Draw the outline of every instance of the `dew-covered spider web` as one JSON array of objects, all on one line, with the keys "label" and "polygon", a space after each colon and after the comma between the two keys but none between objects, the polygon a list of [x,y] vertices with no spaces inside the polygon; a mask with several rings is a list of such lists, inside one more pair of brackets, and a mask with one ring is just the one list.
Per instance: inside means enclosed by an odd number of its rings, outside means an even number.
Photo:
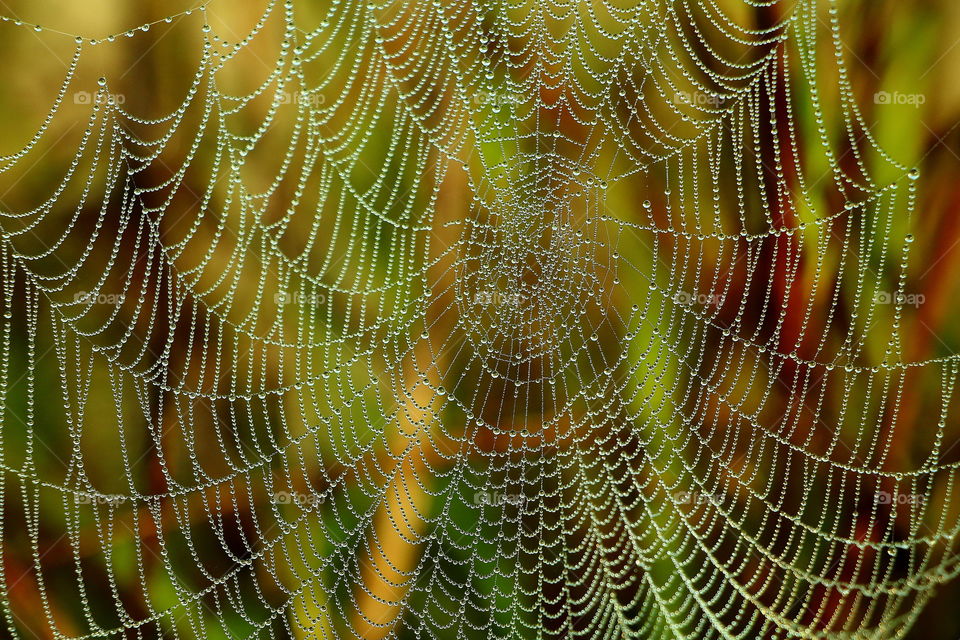
[{"label": "dew-covered spider web", "polygon": [[[248,3],[230,23],[226,0],[211,1],[107,37],[2,18],[3,33],[34,31],[42,43],[66,51],[64,76],[30,78],[48,89],[41,114],[24,120],[26,146],[0,159],[3,343],[2,512],[5,627],[13,637],[88,638],[897,638],[905,635],[937,588],[958,573],[957,459],[948,457],[942,434],[956,419],[957,357],[912,360],[902,343],[902,322],[914,309],[907,279],[920,173],[883,152],[870,134],[846,61],[838,4],[826,0],[348,1]],[[153,63],[132,72],[103,60],[119,47]],[[5,48],[5,61],[29,71],[31,61]]]}]

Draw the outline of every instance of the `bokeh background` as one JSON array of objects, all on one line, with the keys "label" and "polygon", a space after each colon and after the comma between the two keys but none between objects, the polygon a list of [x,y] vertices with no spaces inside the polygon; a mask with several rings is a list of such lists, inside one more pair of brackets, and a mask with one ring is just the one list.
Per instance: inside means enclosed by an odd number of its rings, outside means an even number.
[{"label": "bokeh background", "polygon": [[[905,356],[914,361],[956,354],[960,346],[960,323],[957,318],[960,291],[960,4],[953,0],[843,0],[838,3],[845,62],[867,123],[880,147],[903,165],[921,167],[912,252],[923,259],[911,261],[906,288],[923,302],[908,310],[903,326]],[[85,52],[75,86],[89,88],[88,98],[73,93],[47,133],[43,157],[27,171],[5,176],[0,184],[0,206],[7,211],[28,210],[57,188],[80,138],[98,77],[108,77],[111,92],[132,112],[147,118],[162,116],[177,108],[193,78],[200,45],[196,14],[177,15],[196,5],[178,0],[102,0],[66,1],[6,0],[0,3],[0,15],[44,27],[40,32],[8,21],[0,23],[0,154],[13,154],[28,143],[45,118],[73,55],[74,41],[56,31],[99,38],[177,14],[176,20],[131,38],[119,37]],[[4,525],[4,567],[12,604],[19,612],[16,626],[24,637],[52,637],[43,625],[45,607],[52,609],[65,630],[84,628],[68,585],[75,557],[55,525],[41,532],[39,549],[32,549],[12,515]],[[40,477],[57,478],[65,474],[56,452],[70,447],[64,417],[58,410],[61,388],[52,355],[34,380],[13,380],[5,397],[8,416],[27,416],[25,385],[36,385],[36,471]],[[931,640],[954,640],[960,636],[960,581],[941,587],[910,637]],[[937,425],[929,412],[938,410],[940,389],[932,386],[926,392],[910,395],[907,410],[914,418],[894,444],[895,454],[909,460],[919,456]],[[263,10],[262,2],[211,2],[207,9],[215,31],[227,38],[249,30]],[[276,53],[257,43],[223,74],[225,89],[238,94],[252,89],[261,79],[253,70]],[[276,148],[267,147],[247,164],[251,184],[273,174],[285,138],[278,136]],[[102,449],[88,436],[88,461],[107,483],[119,463],[108,443]],[[28,576],[28,563],[35,553],[44,555],[50,600],[42,602]],[[113,413],[111,387],[102,379],[92,390],[88,417]],[[23,431],[12,426],[3,434],[7,465],[14,466],[28,446]],[[946,424],[943,460],[960,459],[960,423]],[[170,205],[184,214],[165,231],[175,236],[188,226],[198,203],[185,200]],[[625,209],[649,196],[644,191],[625,189],[611,195],[610,207]],[[468,217],[469,198],[447,198],[442,202],[444,219]],[[22,361],[28,346],[22,326],[14,334],[14,361]],[[130,589],[129,602],[137,601],[130,585],[137,579],[118,566],[119,590]],[[90,419],[86,434],[104,429],[104,444],[115,423]],[[257,281],[241,280],[237,298],[255,298]],[[176,139],[166,148],[173,166],[186,149]],[[34,348],[40,354],[49,353],[54,338],[43,332]],[[6,498],[14,515],[20,497],[8,484]],[[63,250],[76,254],[84,249],[67,238]],[[310,22],[310,3],[298,3],[298,11]],[[97,212],[91,208],[76,224],[90,224]],[[251,127],[259,122],[255,106],[246,112]],[[201,167],[212,151],[205,147],[199,155]],[[199,191],[207,178],[198,170],[196,186]],[[187,254],[180,257],[185,264],[201,258]],[[150,437],[143,425],[141,446]],[[882,352],[883,344],[866,347]],[[157,591],[164,589],[158,576]]]}]

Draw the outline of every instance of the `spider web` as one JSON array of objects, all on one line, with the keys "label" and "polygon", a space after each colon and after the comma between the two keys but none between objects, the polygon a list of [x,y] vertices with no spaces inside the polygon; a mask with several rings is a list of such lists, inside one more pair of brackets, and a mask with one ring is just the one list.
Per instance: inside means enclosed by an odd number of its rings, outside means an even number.
[{"label": "spider web", "polygon": [[[22,151],[0,158],[3,185],[28,204],[3,209],[3,349],[4,615],[11,635],[38,629],[50,637],[547,638],[896,638],[905,635],[936,587],[957,573],[956,467],[942,445],[959,364],[952,355],[914,362],[905,357],[900,328],[912,302],[906,283],[918,173],[885,154],[871,138],[844,65],[836,3],[652,0],[605,2],[270,2],[244,34],[218,28],[214,2],[100,40],[80,37],[50,113]],[[151,88],[127,91],[121,74],[86,83],[83,65],[102,49],[153,35],[173,22],[188,32],[192,65],[182,103],[148,118]],[[62,120],[81,128],[55,187],[38,199],[34,175]],[[52,40],[74,35],[5,18]],[[927,438],[912,431],[921,418],[938,423]],[[921,388],[938,392],[919,416]]]}]

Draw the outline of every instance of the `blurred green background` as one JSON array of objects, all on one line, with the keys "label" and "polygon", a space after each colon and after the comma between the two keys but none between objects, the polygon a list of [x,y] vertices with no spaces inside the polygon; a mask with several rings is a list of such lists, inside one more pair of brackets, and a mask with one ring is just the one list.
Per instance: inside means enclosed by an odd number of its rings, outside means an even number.
[{"label": "blurred green background", "polygon": [[[956,317],[960,295],[960,34],[960,4],[954,0],[844,0],[838,3],[845,63],[865,120],[879,146],[903,165],[921,167],[913,232],[915,237],[905,290],[922,296],[923,304],[907,310],[902,326],[905,359],[920,360],[955,354],[960,345],[960,324]],[[197,12],[131,37],[85,47],[75,82],[60,114],[52,121],[37,162],[0,179],[0,204],[6,212],[34,208],[58,186],[80,140],[99,77],[107,77],[111,92],[124,108],[145,118],[161,117],[178,108],[194,76],[201,45]],[[74,39],[55,32],[81,33],[98,40],[197,6],[175,0],[87,0],[83,2],[8,0],[0,5],[0,14],[45,28],[41,30],[0,22],[0,154],[13,154],[27,144],[46,116],[74,53]],[[83,630],[86,624],[69,594],[74,559],[69,541],[49,522],[39,534],[41,550],[31,549],[27,535],[8,519],[4,531],[6,580],[25,575],[34,553],[43,553],[50,577],[50,602],[40,602],[27,582],[18,582],[9,595],[23,636],[52,637],[44,628],[44,608],[51,608],[65,630]],[[39,477],[54,479],[65,475],[57,454],[73,446],[59,407],[62,392],[54,359],[41,358],[35,383],[37,435],[45,444],[32,452]],[[100,371],[87,410],[84,446],[98,484],[122,493],[125,488],[115,472],[121,462],[113,445],[117,419],[109,379]],[[907,398],[909,419],[894,444],[894,458],[919,461],[937,426],[929,413],[939,410],[940,392],[935,375]],[[940,588],[909,638],[953,640],[960,636],[960,582],[954,581]],[[276,56],[275,37],[257,40],[220,74],[222,92],[238,94],[253,90],[262,80],[263,61]],[[249,31],[263,11],[262,2],[214,2],[206,8],[215,32],[230,40]],[[285,149],[286,132],[268,140],[245,164],[243,177],[253,187],[267,186]],[[163,230],[172,240],[186,235],[198,203],[183,199],[169,205],[178,213]],[[648,197],[643,188],[628,184],[610,190],[608,207],[624,212]],[[5,464],[15,468],[27,457],[26,436],[14,426],[4,434]],[[441,201],[440,222],[471,217],[469,197],[455,190]],[[187,149],[186,141],[175,137],[167,146],[151,179],[159,182]],[[213,145],[202,146],[189,178],[200,193],[209,180]],[[25,378],[11,383],[4,407],[10,416],[27,416]],[[236,129],[253,133],[269,107],[265,99],[231,120]],[[943,460],[960,459],[960,424],[950,420],[944,431]],[[269,326],[269,319],[252,316],[240,302],[227,309],[227,315],[252,327]],[[234,298],[245,302],[262,294],[255,279],[241,277]],[[358,319],[331,315],[322,331],[324,336],[344,333]],[[15,330],[12,362],[22,367],[28,348],[24,326]],[[154,594],[169,605],[178,597],[162,577],[148,576]],[[320,19],[326,4],[296,3],[305,27]],[[67,238],[62,247],[70,262],[86,248],[83,232]],[[114,566],[122,591],[137,582],[129,561]],[[382,409],[372,393],[351,409],[359,417]],[[290,247],[311,231],[312,219],[302,218],[289,234]],[[185,379],[197,374],[189,354],[171,358]],[[219,245],[209,260],[225,269],[233,247]],[[182,270],[205,256],[192,247],[177,257]],[[37,353],[48,354],[54,338],[47,329],[38,336]],[[392,267],[377,265],[366,278],[389,281]],[[17,514],[21,497],[7,486],[10,514]],[[128,445],[148,451],[150,434],[140,426],[140,441]],[[97,218],[97,207],[88,207],[77,224],[81,227]],[[428,331],[441,337],[452,330],[441,320]],[[418,179],[407,170],[393,173],[406,186]],[[879,336],[864,351],[882,354],[885,344]],[[171,442],[169,455],[187,465],[184,452]],[[83,319],[90,329],[101,324],[107,312]],[[180,564],[192,562],[183,548],[170,550]],[[122,332],[117,327],[100,336],[106,344]],[[215,468],[218,451],[208,451],[207,468]],[[217,268],[204,273],[202,283],[214,282]],[[55,522],[60,504],[44,505]],[[101,265],[108,254],[99,251],[90,264]],[[829,126],[838,127],[837,113],[828,110]],[[880,174],[878,183],[892,182],[898,176]],[[132,557],[135,545],[117,552]],[[221,202],[225,193],[218,188],[213,199]],[[825,184],[815,195],[827,200]],[[124,601],[136,602],[140,595],[130,593]],[[8,220],[7,231],[24,223]],[[419,194],[418,206],[426,206],[428,200]],[[201,116],[190,112],[187,123]],[[38,269],[57,269],[38,262]],[[392,238],[378,238],[384,247]],[[103,429],[102,443],[94,434]]]}]

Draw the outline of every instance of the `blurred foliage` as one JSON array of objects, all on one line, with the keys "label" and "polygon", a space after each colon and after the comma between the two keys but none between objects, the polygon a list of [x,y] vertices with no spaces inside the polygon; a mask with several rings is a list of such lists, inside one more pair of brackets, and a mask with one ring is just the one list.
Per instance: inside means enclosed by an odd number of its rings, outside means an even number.
[{"label": "blurred foliage", "polygon": [[[913,224],[914,252],[927,258],[911,262],[906,290],[924,296],[925,304],[908,310],[903,324],[907,359],[920,360],[956,353],[960,346],[960,325],[955,316],[960,293],[960,183],[960,4],[953,0],[845,0],[839,3],[845,60],[865,118],[880,147],[906,166],[920,165],[919,203]],[[196,69],[200,42],[194,14],[144,34],[96,46],[82,61],[75,86],[94,89],[97,78],[105,75],[128,111],[157,118],[178,107]],[[26,144],[46,117],[74,50],[73,39],[0,22],[0,153],[12,154]],[[90,526],[96,519],[82,509],[80,523],[54,520],[64,513],[61,494],[50,492],[40,509],[49,514],[41,550],[31,550],[25,532],[8,521],[3,532],[8,585],[25,575],[33,553],[43,553],[45,567],[59,562],[63,572],[49,571],[50,603],[37,602],[27,579],[10,592],[22,614],[36,617],[18,622],[27,637],[32,630],[42,637],[43,606],[50,606],[68,635],[83,627],[79,604],[57,596],[60,582],[67,594],[74,561],[67,540],[57,539],[54,532]],[[27,23],[100,38],[192,7],[182,0],[6,1],[1,12]],[[80,139],[89,104],[68,99],[64,116],[54,120],[38,163],[21,174],[3,180],[0,203],[7,211],[36,207],[60,182]],[[101,371],[93,384],[85,433],[86,459],[98,462],[87,470],[95,485],[125,491],[116,433],[124,432],[128,449],[149,455],[151,435],[145,426],[120,428],[109,380]],[[57,453],[72,447],[60,409],[60,387],[54,359],[42,360],[36,379],[38,440],[45,444],[32,451],[40,477],[61,478],[65,471]],[[908,402],[910,437],[896,440],[894,455],[910,461],[922,458],[936,425],[927,408],[939,406],[939,382],[932,376]],[[264,80],[269,67],[257,58],[273,59],[279,34],[260,39],[221,73],[219,90],[230,95],[250,91]],[[952,640],[960,634],[960,583],[946,585],[926,610],[912,638]],[[212,1],[208,10],[215,31],[226,37],[249,30],[261,13],[262,3]],[[244,179],[256,190],[265,177],[274,175],[289,134],[280,118],[276,130],[247,162]],[[379,419],[380,391],[375,384],[328,428],[342,431],[318,442],[343,442],[349,425]],[[135,543],[115,543],[112,570],[119,590],[136,609],[138,576],[132,571]],[[348,333],[364,321],[343,312],[351,306],[348,294],[336,294],[328,317],[317,320],[330,335]],[[613,188],[607,197],[610,210],[627,210],[664,187],[654,182],[641,188],[632,183]],[[161,609],[177,601],[179,587],[170,583],[163,565],[157,562],[149,576],[151,606]],[[309,526],[334,530],[355,514],[333,498]],[[20,467],[28,449],[23,430],[11,429],[4,434],[5,465]],[[349,276],[371,288],[397,277],[396,267],[381,261]],[[197,189],[207,183],[216,148],[211,139],[201,147],[190,171]],[[294,615],[310,621],[327,597],[344,606],[351,593],[327,593],[318,587]],[[172,534],[164,552],[186,575],[196,571],[189,550]],[[173,239],[184,235],[198,204],[185,199],[171,205],[183,214],[163,232]],[[9,416],[25,416],[26,379],[12,383],[4,407]],[[443,220],[467,218],[470,201],[454,189],[443,202]],[[265,104],[237,114],[229,122],[238,132],[259,126]],[[635,411],[656,414],[662,399],[653,388],[637,389]],[[635,265],[654,260],[643,244],[623,234],[619,251],[632,254]],[[947,424],[945,458],[960,460],[960,424]],[[292,433],[305,433],[312,420],[291,406],[275,408],[287,412]],[[167,439],[174,474],[191,472],[174,436]],[[400,191],[412,188],[419,177],[403,169],[402,156],[393,158]],[[26,360],[26,327],[19,327],[14,339],[14,370]],[[220,542],[210,539],[203,549],[208,568],[231,560],[217,550]],[[248,304],[256,297],[258,282],[241,279],[235,298]],[[450,523],[464,529],[475,526],[471,510],[452,508]],[[384,300],[379,312],[399,323],[405,300]],[[922,102],[877,103],[877,93],[922,95]],[[201,464],[209,470],[228,470],[218,451],[210,449]],[[830,172],[827,161],[810,153],[808,171],[814,177]],[[310,220],[302,220],[300,230],[282,239],[292,251],[309,230]],[[337,374],[359,380],[378,376],[358,364]],[[878,360],[886,346],[878,331],[864,349]],[[370,502],[360,477],[349,502],[355,506]],[[318,410],[329,419],[342,401],[321,397]],[[273,430],[270,415],[251,418],[263,438]],[[500,602],[498,625],[511,625],[513,603]],[[55,339],[46,328],[35,347],[38,353],[48,353]],[[669,380],[684,375],[666,360],[655,371]],[[647,284],[635,274],[622,273],[625,289],[639,289]],[[186,251],[176,259],[184,271],[203,257]],[[385,128],[372,134],[382,139],[381,158],[369,157],[370,164],[383,161],[389,144]],[[377,238],[381,247],[405,241],[400,231]],[[164,152],[174,158],[185,152],[184,141],[175,139]],[[902,239],[908,221],[893,218],[891,236]],[[813,130],[812,114],[797,103],[801,126]],[[203,517],[203,504],[184,505],[183,517]],[[283,546],[305,544],[304,531],[294,529]],[[230,620],[231,632],[243,636],[247,621]],[[306,25],[321,14],[306,7],[300,14]],[[212,259],[224,264],[230,248],[219,248]],[[85,247],[67,240],[65,249],[79,255]],[[844,295],[852,292],[857,282],[843,278]],[[475,584],[479,593],[496,593],[491,584]],[[883,184],[899,177],[882,172],[875,179]],[[228,312],[238,319],[244,317],[243,303]],[[493,546],[475,550],[483,558],[494,554]],[[226,193],[215,189],[211,199],[222,204]],[[453,545],[446,550],[453,558],[466,556]],[[822,203],[831,196],[825,188],[814,195]],[[132,416],[136,398],[129,398],[131,406],[119,409]],[[430,202],[421,196],[414,206],[426,209]],[[354,434],[357,452],[363,449],[362,435]],[[331,244],[346,242],[323,230]],[[629,354],[633,363],[645,357],[640,351]],[[850,438],[857,425],[841,425]],[[641,343],[657,340],[648,326],[646,338]],[[190,376],[191,362],[177,365]],[[329,247],[320,247],[313,258],[318,260]],[[870,166],[887,166],[873,157]],[[202,275],[213,283],[214,270]],[[457,574],[453,562],[444,572]],[[440,336],[449,328],[432,327]],[[185,115],[195,123],[199,113]]]}]

